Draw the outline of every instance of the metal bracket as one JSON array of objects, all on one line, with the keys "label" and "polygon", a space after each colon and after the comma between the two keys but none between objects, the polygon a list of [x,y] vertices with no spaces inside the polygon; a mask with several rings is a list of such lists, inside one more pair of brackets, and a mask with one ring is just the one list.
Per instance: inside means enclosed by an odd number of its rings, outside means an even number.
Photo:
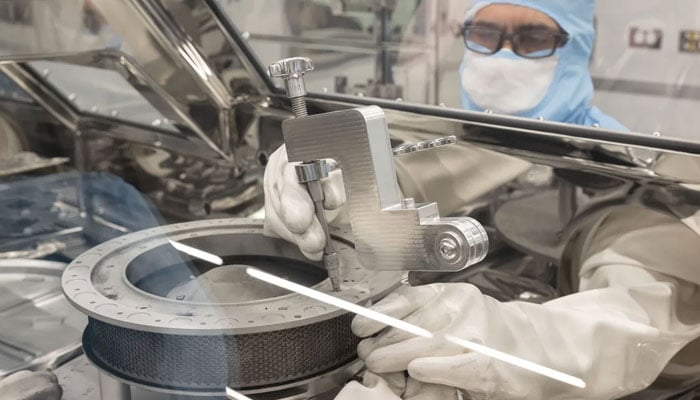
[{"label": "metal bracket", "polygon": [[285,120],[282,125],[289,161],[293,162],[331,158],[337,162],[343,173],[345,189],[347,195],[350,219],[358,256],[363,267],[374,270],[441,271],[458,271],[483,260],[488,250],[488,238],[484,229],[478,222],[470,218],[440,218],[437,205],[433,203],[415,205],[403,199],[398,185],[385,114],[378,106],[365,107]]}]

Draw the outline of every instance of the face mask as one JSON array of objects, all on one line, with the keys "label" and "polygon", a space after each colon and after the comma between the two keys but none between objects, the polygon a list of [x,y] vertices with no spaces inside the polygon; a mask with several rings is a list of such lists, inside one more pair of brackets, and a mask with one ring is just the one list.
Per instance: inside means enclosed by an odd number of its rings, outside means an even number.
[{"label": "face mask", "polygon": [[485,110],[506,114],[517,114],[533,109],[543,100],[553,80],[559,59],[555,56],[539,59],[526,59],[516,55],[511,50],[502,50],[493,55],[486,55],[470,52],[465,56],[462,74],[462,86],[469,97],[474,103]]}]

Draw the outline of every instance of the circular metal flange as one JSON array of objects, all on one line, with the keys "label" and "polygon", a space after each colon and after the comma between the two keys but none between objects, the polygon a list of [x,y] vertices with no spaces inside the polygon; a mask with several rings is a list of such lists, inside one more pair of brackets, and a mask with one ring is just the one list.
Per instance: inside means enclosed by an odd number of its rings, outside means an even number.
[{"label": "circular metal flange", "polygon": [[[270,256],[310,263],[294,246],[280,239],[262,237],[262,221],[239,219],[220,219],[199,221],[159,227],[126,235],[99,245],[75,259],[65,270],[62,279],[64,294],[73,305],[88,316],[110,324],[126,328],[161,333],[205,335],[246,334],[297,327],[341,315],[346,312],[299,294],[288,294],[263,300],[240,303],[192,303],[155,295],[140,289],[132,282],[134,275],[154,275],[177,263],[181,263],[189,259],[170,245],[170,241],[182,243],[214,254],[225,259],[227,255],[249,255]],[[401,278],[397,273],[368,271],[361,267],[355,253],[349,233],[332,229],[331,235],[341,260],[342,291],[333,292],[329,279],[325,279],[312,288],[354,303],[365,303],[373,297],[381,296],[393,288]],[[147,251],[160,250],[158,257],[161,265],[144,265],[136,259]],[[137,266],[149,271],[128,271]],[[238,239],[232,242],[220,240],[229,237]]]},{"label": "circular metal flange", "polygon": [[[267,297],[237,302],[192,301],[181,295],[171,298],[177,287],[172,282],[193,280],[195,276],[216,266],[193,258],[176,250],[171,243],[175,242],[218,256],[225,267],[243,278],[247,264],[264,270],[270,263],[278,266],[274,274],[354,303],[362,304],[384,295],[399,284],[400,273],[367,271],[360,266],[348,231],[332,230],[331,235],[341,260],[342,292],[334,292],[322,266],[308,261],[295,246],[282,240],[262,236],[262,221],[239,219],[199,221],[160,227],[134,233],[103,243],[77,258],[67,267],[62,280],[64,293],[72,304],[91,318],[84,336],[85,353],[99,366],[118,376],[146,385],[188,390],[209,390],[226,385],[242,388],[267,387],[303,380],[353,360],[355,340],[349,329],[350,315],[345,311],[299,294],[282,291],[265,291]],[[177,372],[152,370],[170,368],[150,359],[152,350],[173,365],[191,360],[186,357],[198,357],[189,369],[181,364]],[[309,282],[295,275],[300,266],[321,277]],[[227,358],[213,361],[207,359],[224,353]],[[265,374],[257,375],[253,368],[268,369]],[[306,358],[319,356],[318,366]],[[297,360],[287,363],[286,357]],[[286,371],[297,367],[304,370]]]}]

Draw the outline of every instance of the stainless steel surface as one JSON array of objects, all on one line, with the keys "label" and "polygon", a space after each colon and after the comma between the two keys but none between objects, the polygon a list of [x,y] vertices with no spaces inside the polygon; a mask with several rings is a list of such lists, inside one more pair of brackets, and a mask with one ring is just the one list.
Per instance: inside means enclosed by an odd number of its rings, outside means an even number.
[{"label": "stainless steel surface", "polygon": [[[334,112],[283,121],[283,132],[290,162],[331,158],[338,162],[343,172],[345,189],[348,199],[348,207],[353,233],[357,239],[356,246],[361,263],[365,268],[384,270],[448,270],[457,271],[482,260],[488,251],[488,238],[482,226],[471,218],[440,219],[436,203],[425,204],[403,210],[384,112],[379,107],[365,107],[357,109]],[[440,250],[443,240],[451,240],[457,243],[456,254],[448,253],[444,257]]]},{"label": "stainless steel surface", "polygon": [[[117,35],[129,53],[124,55],[138,66],[140,75],[151,83],[136,88],[158,91],[157,96],[146,97],[149,101],[162,102],[161,97],[181,112],[178,118],[165,117],[178,123],[182,118],[193,122],[184,134],[195,131],[196,140],[189,144],[179,143],[180,153],[189,153],[191,149],[206,147],[211,153],[203,158],[215,158],[229,162],[236,160],[241,165],[246,163],[245,154],[234,155],[240,146],[241,137],[232,119],[239,114],[238,106],[262,100],[260,93],[269,92],[271,84],[254,60],[247,58],[250,54],[246,44],[224,18],[214,1],[183,2],[179,0],[156,1],[152,0],[98,0],[90,3],[90,9],[105,19],[111,32]],[[57,59],[84,49],[77,45],[56,48],[55,52],[37,51],[33,53],[25,51],[1,57],[4,62]],[[106,50],[92,48],[87,54],[101,53]],[[156,139],[149,142],[167,145],[169,141]],[[51,80],[50,72],[41,78]],[[215,121],[215,127],[208,126],[211,120]],[[71,118],[60,122],[67,123],[76,119]],[[134,72],[129,67],[127,73]]]},{"label": "stainless steel surface", "polygon": [[[91,142],[104,142],[104,136],[134,144],[134,151],[127,149],[127,156],[135,156],[138,166],[161,181],[161,191],[152,191],[153,200],[173,214],[200,217],[233,209],[245,215],[247,209],[257,208],[253,203],[261,201],[261,188],[255,184],[265,159],[277,145],[276,137],[281,135],[265,126],[264,133],[261,125],[274,118],[256,116],[249,125],[242,125],[246,135],[237,135],[236,143],[229,148],[238,155],[230,158],[210,137],[210,129],[201,127],[202,121],[193,119],[161,84],[147,73],[148,69],[139,64],[131,55],[114,50],[101,50],[83,53],[28,55],[14,57],[11,62],[6,58],[0,68],[62,124],[73,132],[76,143],[76,167],[91,168],[90,162],[105,165],[112,158],[119,158],[120,142],[103,150],[102,154],[92,154]],[[77,68],[73,75],[85,70],[100,68],[118,72],[127,87],[131,84],[141,96],[140,100],[147,99],[163,116],[146,125],[128,120],[128,115],[114,110],[96,111],[96,106],[80,109],[77,100],[87,97],[83,92],[61,92],[61,80],[52,85],[52,79],[61,79],[56,67],[60,61],[61,69]],[[235,104],[246,109],[234,113],[244,121],[249,121],[251,110],[248,94],[240,92]],[[247,78],[238,75],[232,79],[229,70],[230,85],[247,90]],[[148,154],[142,154],[145,145],[146,151],[159,153],[159,165],[154,166]],[[105,91],[115,90],[98,81],[95,86],[84,90]],[[210,115],[199,108],[196,115],[209,121]],[[52,60],[23,64],[17,62],[30,60]],[[225,30],[219,27],[211,30],[220,34]],[[198,104],[187,104],[186,109],[197,108]],[[88,147],[88,154],[77,150]],[[88,160],[78,160],[79,154]],[[171,168],[161,168],[169,163]],[[182,192],[188,197],[185,201]]]},{"label": "stainless steel surface", "polygon": [[132,400],[131,389],[129,385],[115,379],[103,372],[99,372],[99,384],[100,396],[102,400],[112,399],[117,400]]},{"label": "stainless steel surface", "polygon": [[[281,140],[281,132],[269,130],[269,121],[279,118],[272,110],[261,116],[256,116],[246,128],[245,138],[237,149],[239,155],[236,166],[224,160],[207,145],[184,126],[170,121],[183,131],[167,129],[166,124],[145,126],[104,115],[81,111],[62,93],[35,73],[32,67],[19,64],[5,64],[0,67],[18,82],[59,122],[67,128],[67,132],[52,139],[57,147],[64,146],[71,140],[75,141],[74,166],[84,169],[96,169],[117,174],[132,182],[140,180],[140,176],[124,176],[124,161],[131,159],[141,176],[152,176],[160,181],[158,190],[150,192],[153,201],[170,215],[174,214],[181,218],[200,218],[210,214],[234,209],[244,214],[248,208],[256,208],[255,202],[261,202],[261,188],[254,184],[262,169],[256,153],[265,159]],[[29,113],[38,114],[35,109],[26,111],[27,117],[19,114],[22,119],[17,122],[26,124],[35,119]],[[100,55],[88,54],[79,63],[100,59],[107,63]],[[44,135],[32,132],[34,141],[46,140]],[[244,120],[248,120],[251,111],[247,109]],[[49,116],[48,123],[57,124]],[[104,86],[105,91],[114,90]],[[40,120],[47,119],[45,113]]]},{"label": "stainless steel surface", "polygon": [[54,372],[63,391],[62,400],[100,400],[99,383],[99,375],[98,371],[83,354],[68,362],[54,370]]},{"label": "stainless steel surface", "polygon": [[86,322],[85,317],[72,308],[63,297],[60,288],[60,277],[66,265],[64,263],[24,259],[0,260],[0,318],[2,325],[0,332],[0,378],[22,369],[36,369],[55,368],[81,353],[81,332]]},{"label": "stainless steel surface", "polygon": [[[202,45],[196,41],[202,39],[202,32],[187,31],[186,26],[195,26],[199,29],[197,18],[203,16],[194,14],[190,6],[178,1],[132,0],[127,1],[115,0],[98,0],[91,2],[128,43],[139,43],[132,47],[133,55],[146,72],[162,89],[182,113],[192,120],[197,120],[199,110],[204,109],[216,119],[215,128],[199,138],[214,145],[218,153],[226,159],[232,159],[231,141],[236,126],[232,121],[233,115],[230,110],[236,102],[209,55],[202,51]],[[208,16],[206,23],[215,23],[203,4],[202,14]],[[203,107],[192,107],[199,102]]]},{"label": "stainless steel surface", "polygon": [[[109,69],[117,72],[174,125],[182,131],[195,136],[208,147],[211,152],[210,156],[219,156],[225,159],[230,159],[220,147],[212,141],[195,120],[191,117],[183,106],[158,85],[133,58],[126,54],[115,50],[102,50],[97,51],[64,55],[47,55],[24,57],[23,60],[46,60],[88,67]],[[16,64],[18,60],[0,65],[1,70],[16,81],[37,103],[41,104],[66,126],[74,130],[78,130],[81,118],[77,111],[70,105],[70,98],[63,98],[57,93],[47,96],[52,90],[44,81],[36,79],[31,72],[25,71],[26,67]]]},{"label": "stainless steel surface", "polygon": [[20,152],[8,158],[0,158],[0,177],[4,177],[18,174],[66,164],[69,160],[63,157],[45,158],[41,157],[34,153],[30,152]]}]

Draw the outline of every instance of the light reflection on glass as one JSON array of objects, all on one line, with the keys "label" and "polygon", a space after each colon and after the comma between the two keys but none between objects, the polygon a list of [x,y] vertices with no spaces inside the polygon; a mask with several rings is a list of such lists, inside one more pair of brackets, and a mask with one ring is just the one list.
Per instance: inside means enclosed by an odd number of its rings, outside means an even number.
[{"label": "light reflection on glass", "polygon": [[[265,282],[350,312],[421,337],[434,338],[433,334],[425,329],[387,315],[382,314],[370,309],[304,286],[289,281],[256,269],[248,267],[245,272],[250,276]],[[480,344],[450,335],[443,335],[445,340],[469,350],[509,364],[579,388],[586,388],[585,382],[581,379],[491,348]],[[170,244],[178,250],[192,256],[217,265],[223,265],[223,260],[216,255],[170,240]],[[233,400],[250,399],[245,396],[227,388],[227,393]]]},{"label": "light reflection on glass", "polygon": [[467,349],[487,356],[527,370],[576,387],[585,388],[586,386],[585,382],[581,379],[517,357],[488,347],[483,345],[449,335],[444,335],[444,339],[454,344],[458,345]]},{"label": "light reflection on glass", "polygon": [[229,400],[252,400],[251,398],[240,393],[228,387],[226,387],[226,395]]},{"label": "light reflection on glass", "polygon": [[432,333],[424,329],[396,318],[388,316],[367,308],[327,294],[289,281],[259,270],[250,267],[246,269],[246,273],[252,277],[276,286],[283,288],[336,307],[362,316],[413,334],[419,336],[429,338],[433,337]]},{"label": "light reflection on glass", "polygon": [[210,253],[184,244],[176,241],[169,240],[169,243],[176,249],[191,256],[208,262],[217,265],[223,265],[223,261],[220,257]]}]

